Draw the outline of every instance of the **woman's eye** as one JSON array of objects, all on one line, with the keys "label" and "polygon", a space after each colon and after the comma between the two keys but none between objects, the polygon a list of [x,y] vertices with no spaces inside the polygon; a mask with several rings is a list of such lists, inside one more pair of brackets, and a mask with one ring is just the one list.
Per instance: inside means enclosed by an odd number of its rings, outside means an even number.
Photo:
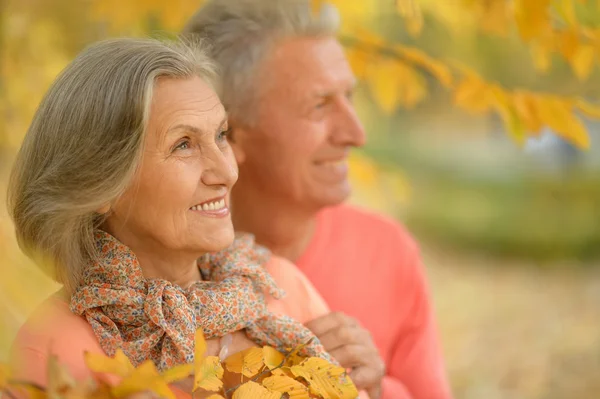
[{"label": "woman's eye", "polygon": [[175,150],[185,150],[190,148],[190,142],[187,140],[185,140],[178,144],[174,149]]},{"label": "woman's eye", "polygon": [[217,138],[218,141],[221,142],[227,140],[228,137],[231,131],[230,127],[229,129],[223,130],[220,132]]}]

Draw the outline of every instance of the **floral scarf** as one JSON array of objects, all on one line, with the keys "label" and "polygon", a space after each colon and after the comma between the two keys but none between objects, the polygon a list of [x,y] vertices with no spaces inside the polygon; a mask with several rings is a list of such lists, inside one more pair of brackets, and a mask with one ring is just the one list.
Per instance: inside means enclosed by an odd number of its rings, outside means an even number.
[{"label": "floral scarf", "polygon": [[276,315],[269,311],[265,302],[265,291],[276,298],[284,296],[264,267],[270,256],[270,251],[255,244],[252,235],[239,235],[232,246],[223,251],[209,255],[207,265],[199,265],[206,281],[197,281],[185,290],[163,279],[145,279],[137,259],[130,249],[108,233],[98,230],[95,235],[98,257],[85,270],[82,284],[71,297],[70,309],[73,313],[84,316],[92,327],[104,351],[111,356],[120,348],[136,366],[150,358],[161,371],[180,364],[193,362],[195,330],[202,327],[206,338],[217,338],[244,328],[248,338],[260,345],[270,345],[281,351],[294,347],[312,340],[303,350],[305,355],[331,359],[313,333],[300,323],[289,317]]}]

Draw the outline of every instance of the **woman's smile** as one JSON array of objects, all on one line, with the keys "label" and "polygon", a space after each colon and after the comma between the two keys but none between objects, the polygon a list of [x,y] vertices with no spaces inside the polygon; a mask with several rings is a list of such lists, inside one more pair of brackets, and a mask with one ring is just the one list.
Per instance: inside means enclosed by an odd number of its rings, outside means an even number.
[{"label": "woman's smile", "polygon": [[224,195],[223,197],[215,198],[193,206],[189,209],[192,211],[206,217],[220,218],[227,217],[230,213],[228,205],[226,201],[226,197]]}]

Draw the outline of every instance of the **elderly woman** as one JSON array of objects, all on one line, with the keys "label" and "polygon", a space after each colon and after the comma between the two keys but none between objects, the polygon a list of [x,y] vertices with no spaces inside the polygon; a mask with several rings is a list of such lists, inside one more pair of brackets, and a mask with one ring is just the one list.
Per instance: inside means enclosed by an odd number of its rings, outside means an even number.
[{"label": "elderly woman", "polygon": [[[229,192],[237,177],[237,167],[228,141],[227,115],[216,94],[214,67],[198,42],[192,46],[148,40],[120,39],[97,43],[80,54],[59,76],[39,107],[15,163],[10,184],[9,205],[20,246],[64,286],[63,290],[47,300],[22,328],[13,349],[20,379],[46,384],[46,357],[54,352],[78,379],[89,375],[83,360],[84,351],[112,354],[120,347],[135,365],[151,358],[160,369],[192,361],[195,328],[202,328],[209,339],[209,354],[216,355],[220,350],[219,338],[233,333],[229,354],[255,344],[268,344],[279,348],[292,347],[314,337],[301,323],[328,312],[319,295],[293,266],[254,245],[250,237],[235,238],[229,211]],[[315,339],[306,349],[309,354],[328,357]]]}]

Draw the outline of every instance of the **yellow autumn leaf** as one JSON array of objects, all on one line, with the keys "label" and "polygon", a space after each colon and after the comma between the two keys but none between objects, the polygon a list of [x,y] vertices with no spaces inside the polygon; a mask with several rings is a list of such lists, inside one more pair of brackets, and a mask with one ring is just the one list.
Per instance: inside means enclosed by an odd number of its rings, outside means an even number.
[{"label": "yellow autumn leaf", "polygon": [[161,374],[164,381],[170,384],[177,381],[182,380],[188,377],[193,374],[194,368],[194,364],[187,364],[185,365],[179,365],[171,368],[165,371]]},{"label": "yellow autumn leaf", "polygon": [[596,50],[594,46],[586,44],[583,44],[578,46],[577,50],[575,52],[569,60],[569,62],[575,74],[580,81],[582,81],[588,78],[592,70],[594,63],[596,52]]},{"label": "yellow autumn leaf", "polygon": [[11,374],[12,374],[9,366],[5,364],[0,364],[0,391],[2,391],[8,384],[9,379],[11,378]]},{"label": "yellow autumn leaf", "polygon": [[508,32],[508,28],[511,17],[509,2],[503,0],[497,1],[476,2],[479,8],[479,15],[480,25],[484,31],[497,35],[506,36]]},{"label": "yellow autumn leaf", "polygon": [[508,93],[498,86],[492,86],[491,91],[495,100],[494,107],[501,117],[505,126],[506,130],[519,145],[523,145],[525,143],[526,133],[525,125],[516,110]]},{"label": "yellow autumn leaf", "polygon": [[556,0],[554,3],[554,9],[556,12],[568,26],[577,27],[578,23],[574,5],[573,0]]},{"label": "yellow autumn leaf", "polygon": [[417,1],[418,0],[395,0],[396,8],[397,12],[403,17],[405,24],[406,29],[409,34],[414,37],[417,36],[421,33],[423,26],[423,16],[422,11]]},{"label": "yellow autumn leaf", "polygon": [[395,46],[395,48],[403,57],[412,63],[426,70],[434,76],[441,84],[447,88],[452,87],[453,77],[449,68],[441,62],[434,59],[419,49],[400,45]]},{"label": "yellow autumn leaf", "polygon": [[310,358],[303,361],[300,365],[292,366],[291,371],[295,377],[302,377],[309,383],[310,391],[314,394],[319,395],[325,398],[329,397],[345,399],[355,399],[358,395],[358,391],[342,367],[336,366],[320,358]]},{"label": "yellow autumn leaf", "polygon": [[585,128],[581,122],[573,113],[573,104],[563,99],[553,96],[540,96],[537,98],[539,114],[542,121],[557,134],[581,148],[588,148],[590,144],[589,137]]},{"label": "yellow autumn leaf", "polygon": [[557,39],[558,49],[565,59],[570,60],[573,58],[578,51],[581,44],[579,34],[577,31],[570,29],[572,30],[566,30],[556,35]]},{"label": "yellow autumn leaf", "polygon": [[543,124],[540,118],[537,106],[537,102],[531,93],[520,91],[515,91],[512,96],[512,100],[515,111],[524,124],[528,132],[535,134],[540,133]]},{"label": "yellow autumn leaf", "polygon": [[366,79],[370,89],[376,101],[385,112],[392,113],[400,104],[407,108],[411,108],[424,99],[427,94],[426,83],[423,77],[414,69],[402,61],[383,57],[369,65]]},{"label": "yellow autumn leaf", "polygon": [[263,348],[253,347],[237,353],[227,358],[224,362],[228,371],[236,373],[240,373],[250,378],[256,375],[264,366]]},{"label": "yellow autumn leaf", "polygon": [[285,357],[283,354],[274,348],[269,346],[265,346],[262,348],[263,352],[263,360],[265,365],[271,370],[281,366],[283,364]]},{"label": "yellow autumn leaf", "polygon": [[290,399],[310,399],[308,389],[305,385],[298,381],[290,377],[278,375],[265,378],[262,382],[262,385],[272,391],[283,393],[287,393]]},{"label": "yellow autumn leaf", "polygon": [[226,399],[221,395],[217,394],[213,394],[209,396],[208,395],[207,399]]},{"label": "yellow autumn leaf", "polygon": [[351,66],[353,72],[357,79],[361,79],[365,78],[368,65],[372,57],[368,52],[362,49],[355,46],[352,46],[346,49],[346,57]]},{"label": "yellow autumn leaf", "polygon": [[285,366],[288,367],[299,364],[308,358],[300,354],[306,346],[310,344],[313,340],[313,337],[306,342],[301,344],[290,350],[285,357]]},{"label": "yellow autumn leaf", "polygon": [[137,393],[148,391],[152,392],[163,398],[171,399],[175,399],[175,396],[169,387],[167,383],[162,377],[154,364],[151,360],[147,360],[138,367],[133,370],[129,375],[122,379],[120,383],[111,389],[112,394],[118,398],[122,398]]},{"label": "yellow autumn leaf", "polygon": [[518,30],[520,35],[524,41],[529,41],[532,39],[542,36],[551,30],[551,24],[549,8],[552,0],[514,0],[514,15]]},{"label": "yellow autumn leaf", "polygon": [[84,355],[84,361],[88,368],[92,371],[100,373],[108,373],[123,377],[127,376],[135,369],[128,357],[123,353],[122,349],[118,349],[113,357],[109,357],[103,354],[91,353],[87,351]]},{"label": "yellow autumn leaf", "polygon": [[456,87],[453,94],[454,104],[472,113],[477,114],[488,112],[491,108],[494,102],[493,96],[488,85],[481,79],[475,76],[466,76]]},{"label": "yellow autumn leaf", "polygon": [[310,0],[310,4],[311,10],[314,15],[318,15],[321,9],[323,2],[323,0]]},{"label": "yellow autumn leaf", "polygon": [[577,99],[573,105],[578,108],[582,113],[591,118],[600,119],[600,104],[592,104],[582,99]]},{"label": "yellow autumn leaf", "polygon": [[257,383],[252,381],[248,381],[237,388],[232,397],[232,399],[281,399],[281,393],[271,391],[261,385]]},{"label": "yellow autumn leaf", "polygon": [[546,72],[550,69],[551,63],[552,49],[545,43],[543,43],[538,41],[531,44],[530,51],[532,57],[534,66],[538,71],[542,72]]},{"label": "yellow autumn leaf", "polygon": [[195,355],[194,359],[196,363],[198,363],[204,358],[207,348],[207,344],[202,329],[197,329],[195,333]]},{"label": "yellow autumn leaf", "polygon": [[223,378],[224,370],[218,356],[208,356],[200,361],[199,363],[195,363],[195,368],[194,391],[199,388],[206,390],[215,392],[221,389],[223,385],[222,376]]},{"label": "yellow autumn leaf", "polygon": [[72,389],[76,386],[76,382],[73,376],[69,372],[67,368],[59,363],[58,358],[54,355],[49,355],[47,363],[47,391],[49,396],[60,396]]}]

